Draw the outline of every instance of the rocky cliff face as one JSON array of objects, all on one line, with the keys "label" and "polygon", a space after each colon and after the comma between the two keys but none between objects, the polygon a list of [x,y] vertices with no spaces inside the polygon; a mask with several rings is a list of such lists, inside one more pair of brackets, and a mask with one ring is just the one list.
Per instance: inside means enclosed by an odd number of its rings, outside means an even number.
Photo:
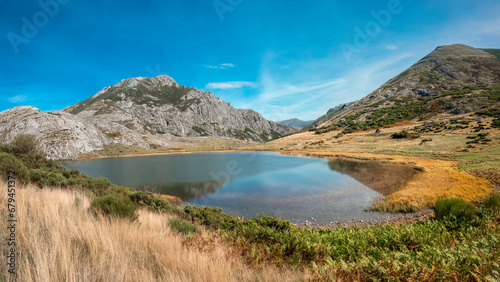
[{"label": "rocky cliff face", "polygon": [[[11,143],[18,134],[32,134],[36,136],[41,150],[51,158],[66,159],[78,157],[81,154],[89,153],[102,150],[104,146],[109,144],[118,143],[129,146],[136,146],[145,148],[149,148],[149,143],[145,141],[142,135],[126,128],[122,129],[123,134],[117,135],[97,126],[91,122],[80,117],[67,113],[58,111],[50,112],[44,112],[34,107],[27,106],[13,108],[0,113],[0,143],[7,144]],[[106,127],[114,127],[110,125]]]},{"label": "rocky cliff face", "polygon": [[174,136],[189,137],[207,136],[232,138],[264,142],[292,132],[289,128],[267,120],[255,111],[235,109],[228,103],[223,101],[211,92],[205,92],[195,88],[182,86],[166,75],[156,77],[144,78],[131,78],[104,89],[88,99],[82,102],[62,110],[74,114],[99,126],[105,127],[107,125],[101,125],[101,121],[117,123],[138,132],[151,134],[161,138],[168,139]]},{"label": "rocky cliff face", "polygon": [[211,93],[177,84],[172,78],[164,75],[158,77],[126,79],[115,85],[106,88],[84,101],[59,111],[45,112],[33,107],[17,107],[0,113],[0,143],[8,144],[20,133],[36,135],[40,144],[40,149],[51,158],[66,159],[75,158],[82,154],[103,150],[105,146],[115,144],[138,147],[147,149],[151,146],[169,146],[169,141],[177,137],[192,137],[207,136],[217,138],[230,138],[263,142],[291,133],[293,129],[268,121],[255,111],[236,109]]},{"label": "rocky cliff face", "polygon": [[[500,81],[500,59],[495,56],[498,50],[494,49],[483,50],[460,44],[440,46],[406,70],[363,98],[350,104],[342,105],[333,109],[313,123],[314,127],[326,128],[338,124],[342,127],[354,125],[354,130],[363,130],[391,124],[399,121],[412,119],[418,117],[422,118],[433,113],[463,114],[494,106],[498,104],[491,91]],[[393,113],[400,110],[399,114]]]}]

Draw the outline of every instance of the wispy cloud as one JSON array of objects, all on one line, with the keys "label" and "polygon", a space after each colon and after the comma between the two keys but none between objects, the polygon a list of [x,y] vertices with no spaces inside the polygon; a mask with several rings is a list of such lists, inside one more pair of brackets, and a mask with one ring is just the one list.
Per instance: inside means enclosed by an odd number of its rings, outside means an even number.
[{"label": "wispy cloud", "polygon": [[398,46],[393,44],[389,44],[385,45],[385,48],[389,50],[397,50],[398,48]]},{"label": "wispy cloud", "polygon": [[228,82],[220,82],[208,83],[205,88],[212,89],[230,89],[246,87],[254,88],[258,86],[255,82],[245,81],[230,81]]},{"label": "wispy cloud", "polygon": [[252,99],[242,99],[236,103],[232,103],[242,108],[250,108],[256,110],[266,118],[272,120],[282,120],[295,117],[305,120],[315,119],[324,114],[327,110],[340,104],[354,101],[367,95],[395,75],[409,66],[409,63],[413,62],[412,53],[405,53],[365,61],[363,65],[354,67],[342,72],[340,76],[329,79],[330,74],[312,70],[323,70],[334,64],[335,60],[331,58],[325,58],[321,61],[310,61],[288,68],[294,71],[285,76],[277,71],[276,65],[268,64],[262,68],[259,81],[259,90]]},{"label": "wispy cloud", "polygon": [[281,85],[279,90],[272,91],[266,92],[259,95],[259,100],[265,102],[280,98],[287,96],[321,90],[322,89],[328,88],[334,85],[346,82],[346,79],[340,78],[342,79],[336,79],[328,81],[312,82],[305,83],[294,85],[289,84]]},{"label": "wispy cloud", "polygon": [[8,100],[9,102],[14,104],[23,102],[27,100],[27,97],[23,95],[18,95],[8,98]]},{"label": "wispy cloud", "polygon": [[223,69],[234,68],[235,66],[234,64],[230,63],[222,63],[218,65],[205,65],[206,68],[215,69]]}]

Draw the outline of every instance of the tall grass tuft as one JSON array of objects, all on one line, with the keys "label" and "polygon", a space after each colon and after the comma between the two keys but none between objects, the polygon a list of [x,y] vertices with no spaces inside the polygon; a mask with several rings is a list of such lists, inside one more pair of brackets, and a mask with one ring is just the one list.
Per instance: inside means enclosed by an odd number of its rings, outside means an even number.
[{"label": "tall grass tuft", "polygon": [[447,218],[454,221],[463,222],[470,222],[476,219],[477,214],[477,210],[473,206],[462,199],[458,198],[450,198],[446,199],[438,199],[434,207],[435,215],[436,218],[441,219]]},{"label": "tall grass tuft", "polygon": [[500,194],[496,193],[487,197],[483,202],[483,206],[486,208],[497,212],[500,211]]}]

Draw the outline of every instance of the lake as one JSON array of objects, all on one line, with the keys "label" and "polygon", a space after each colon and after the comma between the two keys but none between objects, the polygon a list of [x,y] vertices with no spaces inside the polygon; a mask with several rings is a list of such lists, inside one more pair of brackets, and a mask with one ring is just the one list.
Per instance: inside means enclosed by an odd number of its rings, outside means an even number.
[{"label": "lake", "polygon": [[[202,153],[144,156],[125,158],[109,158],[67,161],[61,163],[68,169],[75,168],[81,172],[94,177],[103,176],[116,184],[137,189],[148,189],[156,192],[180,197],[186,205],[221,207],[226,213],[236,216],[254,217],[259,213],[283,218],[294,222],[307,220],[322,223],[334,221],[381,219],[383,214],[365,211],[376,197],[380,197],[383,192],[376,188],[381,184],[376,179],[385,177],[377,165],[356,164],[352,161],[302,157],[281,155],[277,153],[253,152],[226,152],[222,153]],[[377,183],[374,189],[367,187],[372,183]],[[376,173],[370,172],[375,168]]]}]

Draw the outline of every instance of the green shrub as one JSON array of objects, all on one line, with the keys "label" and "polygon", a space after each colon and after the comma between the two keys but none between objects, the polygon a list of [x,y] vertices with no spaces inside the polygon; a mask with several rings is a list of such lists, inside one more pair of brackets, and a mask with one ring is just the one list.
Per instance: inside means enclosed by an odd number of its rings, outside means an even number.
[{"label": "green shrub", "polygon": [[464,200],[460,198],[449,198],[445,199],[440,199],[436,201],[434,208],[436,218],[441,219],[447,218],[452,221],[465,222],[469,222],[475,219],[477,214],[477,210],[470,204]]},{"label": "green shrub", "polygon": [[500,194],[492,194],[483,201],[483,206],[488,209],[495,211],[500,211]]},{"label": "green shrub", "polygon": [[40,187],[48,186],[53,187],[67,187],[70,183],[75,184],[77,180],[71,179],[71,180],[66,177],[64,171],[62,173],[60,170],[48,167],[44,167],[39,169],[29,169],[30,174],[31,182],[36,184]]},{"label": "green shrub", "polygon": [[97,211],[101,211],[106,214],[113,216],[128,218],[135,220],[138,216],[136,212],[137,208],[135,204],[126,196],[117,193],[113,193],[103,196],[97,197],[93,200],[91,205],[93,209]]},{"label": "green shrub", "polygon": [[12,154],[0,152],[0,176],[5,180],[9,179],[8,178],[9,171],[14,171],[16,179],[20,184],[26,184],[30,182],[30,175],[29,171],[24,164],[20,161]]},{"label": "green shrub", "polygon": [[242,222],[235,218],[223,213],[222,209],[215,207],[203,207],[199,208],[194,206],[185,206],[184,211],[185,215],[200,222],[201,224],[218,229],[232,230],[239,226]]},{"label": "green shrub", "polygon": [[407,138],[408,136],[408,132],[406,131],[400,131],[402,132],[397,132],[392,134],[391,137],[391,138],[396,139],[400,139]]},{"label": "green shrub", "polygon": [[491,127],[494,128],[500,128],[500,119],[494,119],[491,124]]},{"label": "green shrub", "polygon": [[109,188],[113,185],[109,180],[103,177],[92,178],[92,177],[85,175],[81,175],[83,179],[80,181],[80,185],[84,188],[89,189],[95,192],[98,191],[104,191]]},{"label": "green shrub", "polygon": [[130,199],[134,202],[138,204],[147,206],[150,210],[158,212],[179,212],[177,207],[176,207],[169,202],[164,199],[154,196],[151,192],[135,191],[130,193]]},{"label": "green shrub", "polygon": [[172,218],[168,220],[168,223],[171,229],[185,235],[188,235],[192,233],[201,233],[199,228],[195,225],[188,221],[176,218]]},{"label": "green shrub", "polygon": [[296,229],[296,228],[293,224],[286,220],[283,220],[278,218],[266,216],[260,213],[258,219],[254,219],[252,220],[260,226],[265,227],[269,227],[277,231],[282,232],[289,232],[292,230]]},{"label": "green shrub", "polygon": [[24,154],[36,154],[37,152],[37,145],[36,136],[31,134],[20,134],[15,137],[15,139],[11,142],[12,147],[16,152]]},{"label": "green shrub", "polygon": [[0,152],[8,153],[9,154],[13,154],[13,150],[10,146],[4,145],[0,145]]}]

